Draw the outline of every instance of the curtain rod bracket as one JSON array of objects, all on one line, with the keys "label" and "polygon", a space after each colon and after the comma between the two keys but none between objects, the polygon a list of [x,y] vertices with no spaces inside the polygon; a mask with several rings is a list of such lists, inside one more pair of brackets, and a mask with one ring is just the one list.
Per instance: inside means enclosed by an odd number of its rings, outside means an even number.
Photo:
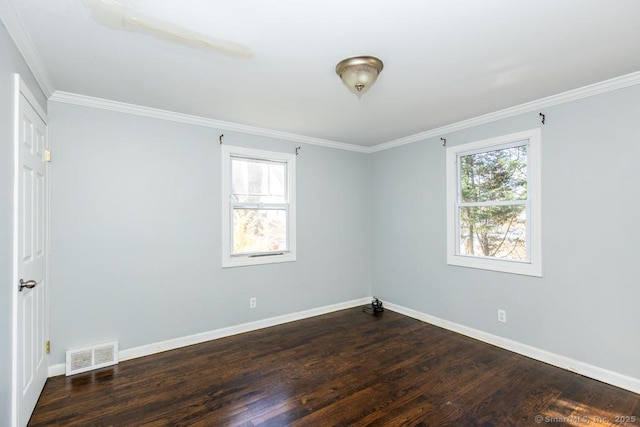
[{"label": "curtain rod bracket", "polygon": [[295,148],[295,152],[296,156],[300,154],[299,153],[301,149],[300,145],[299,147],[297,147]]},{"label": "curtain rod bracket", "polygon": [[542,117],[541,122],[544,125],[545,124],[546,116],[545,114],[541,113],[539,113],[539,116]]},{"label": "curtain rod bracket", "polygon": [[221,146],[223,143],[224,134],[221,134],[219,137],[219,142]]},{"label": "curtain rod bracket", "polygon": [[446,138],[442,138],[441,136],[440,140],[444,142],[443,143],[442,146],[445,147],[446,147],[447,142]]}]

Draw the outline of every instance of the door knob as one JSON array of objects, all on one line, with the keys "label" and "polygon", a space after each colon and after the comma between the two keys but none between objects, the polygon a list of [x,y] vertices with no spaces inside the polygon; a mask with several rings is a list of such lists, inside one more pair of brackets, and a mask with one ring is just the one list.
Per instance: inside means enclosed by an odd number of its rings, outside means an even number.
[{"label": "door knob", "polygon": [[21,291],[25,288],[31,289],[35,287],[37,284],[38,283],[34,280],[31,280],[25,281],[22,279],[20,279],[19,290],[20,291]]}]

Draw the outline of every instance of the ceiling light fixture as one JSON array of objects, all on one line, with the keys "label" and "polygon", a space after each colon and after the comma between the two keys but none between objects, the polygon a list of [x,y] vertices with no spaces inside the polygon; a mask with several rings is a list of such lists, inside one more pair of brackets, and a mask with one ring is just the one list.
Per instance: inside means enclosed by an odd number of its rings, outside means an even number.
[{"label": "ceiling light fixture", "polygon": [[355,93],[359,96],[367,90],[376,80],[383,67],[383,62],[378,58],[371,56],[357,56],[344,59],[337,64],[336,68],[336,72],[347,86]]}]

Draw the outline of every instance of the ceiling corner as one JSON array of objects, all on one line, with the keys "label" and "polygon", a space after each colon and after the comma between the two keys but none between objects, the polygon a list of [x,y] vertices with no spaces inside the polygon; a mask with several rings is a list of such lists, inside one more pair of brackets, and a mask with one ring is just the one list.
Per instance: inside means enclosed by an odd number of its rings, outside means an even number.
[{"label": "ceiling corner", "polygon": [[0,18],[24,59],[27,65],[33,74],[45,97],[49,98],[53,93],[55,89],[52,81],[45,67],[41,57],[14,7],[12,0],[0,0]]}]

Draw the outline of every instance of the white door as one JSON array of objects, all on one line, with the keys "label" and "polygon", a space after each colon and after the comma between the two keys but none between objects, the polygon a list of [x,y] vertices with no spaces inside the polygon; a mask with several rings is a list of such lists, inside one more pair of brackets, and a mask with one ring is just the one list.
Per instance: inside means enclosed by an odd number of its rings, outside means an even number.
[{"label": "white door", "polygon": [[48,204],[46,151],[48,147],[46,126],[43,113],[26,88],[17,82],[20,87],[16,121],[17,131],[14,135],[17,139],[16,192],[16,213],[15,270],[17,277],[15,285],[16,299],[14,320],[16,324],[14,344],[16,397],[15,406],[18,426],[26,426],[46,381],[48,372],[48,356],[45,349],[47,337],[47,266]]}]

